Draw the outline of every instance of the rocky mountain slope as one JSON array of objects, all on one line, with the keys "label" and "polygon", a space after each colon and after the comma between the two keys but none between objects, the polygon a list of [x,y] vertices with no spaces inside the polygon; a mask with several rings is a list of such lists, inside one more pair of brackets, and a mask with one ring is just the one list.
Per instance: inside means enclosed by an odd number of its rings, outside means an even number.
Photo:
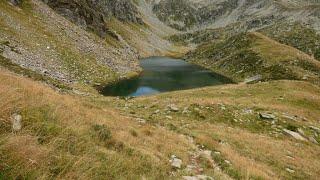
[{"label": "rocky mountain slope", "polygon": [[[36,0],[14,1],[7,1],[1,0],[0,25],[0,51],[2,56],[13,63],[26,69],[31,70],[41,75],[46,76],[66,84],[74,84],[76,83],[93,85],[98,84],[104,84],[117,79],[133,75],[140,71],[138,64],[138,58],[141,56],[157,55],[175,53],[175,47],[163,37],[176,31],[168,27],[164,36],[164,31],[158,30],[162,23],[151,21],[146,11],[142,11],[138,6],[130,1],[115,0],[105,1],[40,1]],[[150,4],[140,2],[146,7]]]},{"label": "rocky mountain slope", "polygon": [[112,18],[116,18],[121,21],[143,24],[143,22],[137,10],[136,6],[133,5],[131,1],[123,0],[111,0],[103,1],[83,0],[79,1],[73,0],[68,1],[62,0],[44,0],[49,6],[57,12],[81,27],[91,30],[95,32],[100,36],[105,37],[107,33],[112,33],[108,27],[106,22]]},{"label": "rocky mountain slope", "polygon": [[0,47],[2,56],[23,67],[66,83],[77,82],[81,82],[91,84],[108,82],[120,76],[135,71],[139,71],[138,62],[138,53],[123,41],[118,41],[111,37],[107,38],[115,43],[108,42],[83,29],[60,16],[42,2],[34,0],[30,1],[24,1],[18,6],[11,6],[5,1],[1,1],[0,12]]},{"label": "rocky mountain slope", "polygon": [[214,28],[225,27],[231,24],[236,24],[240,25],[242,30],[248,30],[255,29],[271,25],[279,21],[302,22],[311,25],[318,30],[320,30],[319,15],[320,5],[319,1],[311,0],[304,1],[300,0],[242,0],[199,0],[195,1],[191,0],[160,0],[158,1],[154,1],[154,11],[160,19],[171,26],[181,30],[205,28]]}]

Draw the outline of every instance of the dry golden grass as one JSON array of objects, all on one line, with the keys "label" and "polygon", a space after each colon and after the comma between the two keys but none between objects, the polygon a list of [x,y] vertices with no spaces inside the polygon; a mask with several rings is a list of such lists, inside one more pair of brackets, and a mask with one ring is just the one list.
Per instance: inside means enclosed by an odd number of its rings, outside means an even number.
[{"label": "dry golden grass", "polygon": [[[278,81],[248,85],[227,85],[160,94],[161,95],[136,98],[128,101],[109,97],[103,97],[95,95],[86,97],[68,94],[59,94],[46,85],[13,74],[5,70],[0,70],[0,118],[1,122],[0,151],[0,166],[3,170],[2,177],[33,177],[69,179],[88,179],[106,177],[113,179],[130,177],[135,178],[143,177],[161,179],[169,176],[171,170],[169,162],[170,156],[174,154],[181,158],[185,167],[190,161],[190,153],[196,149],[196,144],[204,145],[206,149],[222,152],[220,156],[214,156],[215,164],[221,166],[223,172],[218,172],[203,164],[204,173],[220,179],[228,177],[239,179],[259,178],[264,179],[316,179],[319,175],[319,145],[308,142],[300,142],[280,133],[273,135],[274,130],[269,123],[260,124],[262,120],[256,119],[258,111],[270,111],[276,113],[279,117],[278,124],[285,128],[288,123],[301,128],[311,125],[319,127],[320,88],[310,83],[295,81]],[[15,112],[20,112],[23,116],[23,130],[13,135],[11,129],[10,117]],[[174,120],[166,119],[166,105],[175,103],[181,110],[185,107],[189,107],[191,114],[175,113],[169,113]],[[102,139],[91,127],[105,125],[112,135],[112,139]],[[305,118],[305,121],[289,122],[280,116],[283,112]],[[253,115],[236,115],[242,110],[247,108],[255,110]],[[147,124],[139,124],[134,117],[140,117],[147,120]],[[244,120],[248,118],[251,122],[237,123],[232,122],[234,118]],[[192,108],[197,106],[205,118],[201,118]],[[191,143],[185,135],[194,137],[195,143]],[[286,172],[286,168],[294,169],[295,173]],[[227,110],[221,110],[219,104],[224,104]],[[161,114],[153,115],[156,109],[160,110]],[[184,172],[176,172],[177,177],[184,174]],[[230,161],[232,165],[226,165],[224,160]],[[130,109],[124,109],[126,103]],[[283,100],[276,100],[281,96]],[[102,138],[107,137],[103,134]]]},{"label": "dry golden grass", "polygon": [[[274,131],[271,124],[266,123],[260,124],[263,121],[258,118],[257,112],[263,112],[268,111],[277,114],[278,118],[277,124],[284,128],[291,124],[300,128],[306,127],[307,132],[310,125],[319,127],[320,101],[320,88],[310,83],[295,81],[275,81],[250,85],[241,84],[237,85],[227,85],[175,92],[165,93],[157,96],[143,97],[132,100],[134,104],[151,106],[156,103],[156,107],[137,111],[137,115],[144,117],[149,117],[155,109],[165,109],[167,105],[173,103],[182,109],[188,106],[191,113],[188,115],[177,113],[170,114],[174,120],[168,120],[161,116],[153,116],[150,122],[155,122],[169,128],[173,126],[176,127],[173,131],[194,136],[196,142],[204,145],[211,150],[220,151],[222,160],[226,159],[232,162],[233,170],[226,168],[225,172],[236,178],[255,178],[259,177],[263,179],[317,179],[320,173],[318,169],[320,160],[319,157],[320,148],[318,144],[300,142],[280,132]],[[303,118],[296,121],[288,120],[282,117],[282,113]],[[251,115],[238,115],[244,109],[254,109],[256,111]],[[193,111],[192,107],[198,107],[205,117],[201,118]],[[285,168],[293,168],[296,172],[292,174],[287,172]],[[226,110],[220,110],[219,104],[226,106]],[[242,120],[250,119],[250,121],[239,122]],[[237,123],[233,122],[233,119],[238,119]],[[212,111],[206,109],[213,108]],[[289,157],[293,155],[293,159]]]},{"label": "dry golden grass", "polygon": [[[233,163],[235,167],[236,167],[245,174],[247,173],[254,176],[263,177],[263,179],[279,179],[279,175],[287,167],[294,167],[295,169],[307,174],[314,179],[319,175],[319,155],[320,146],[311,144],[307,145],[302,143],[293,142],[287,139],[276,139],[263,135],[251,133],[237,128],[233,128],[222,126],[213,126],[207,125],[203,127],[198,127],[200,132],[204,129],[210,133],[200,136],[200,142],[204,144],[213,146],[216,150],[221,151],[224,156]],[[212,136],[217,136],[228,144],[218,144],[216,143],[212,144]],[[288,155],[293,156],[294,159],[289,158]]]},{"label": "dry golden grass", "polygon": [[283,44],[280,43],[260,33],[256,32],[252,32],[250,35],[254,38],[256,39],[255,44],[255,46],[253,46],[253,50],[260,54],[271,63],[277,63],[281,61],[287,61],[300,60],[307,61],[311,63],[315,64],[316,67],[320,68],[320,62],[315,59],[309,55],[293,47]]},{"label": "dry golden grass", "polygon": [[[194,149],[193,145],[188,142],[186,138],[177,134],[161,128],[156,128],[148,125],[142,126],[132,118],[124,117],[115,109],[108,106],[103,108],[78,97],[59,94],[42,84],[36,83],[28,79],[22,77],[18,77],[1,69],[0,76],[0,90],[1,107],[0,112],[1,124],[5,124],[5,128],[1,128],[1,145],[0,150],[1,154],[7,154],[0,160],[12,168],[9,172],[3,171],[10,177],[32,177],[38,175],[45,177],[72,178],[80,178],[82,179],[100,177],[94,173],[102,174],[111,171],[106,174],[111,178],[122,177],[156,176],[160,177],[168,174],[170,170],[170,166],[168,162],[169,158],[172,154],[176,154],[186,162],[188,161],[188,151]],[[106,147],[103,142],[98,141],[91,132],[92,126],[97,124],[104,124],[107,128],[111,130],[112,140],[107,142],[111,144],[111,149]],[[17,111],[23,114],[23,130],[15,135],[11,133],[10,116]],[[43,156],[47,156],[37,168],[28,165],[27,162],[15,162],[23,157],[29,159],[33,159],[36,161]],[[111,158],[107,161],[103,162],[98,154]],[[137,137],[132,136],[129,130],[133,130],[137,132]],[[44,142],[39,141],[39,138],[45,138]],[[30,142],[28,146],[24,147],[25,142]],[[109,166],[109,168],[98,170],[105,166]],[[19,172],[19,166],[23,167]],[[58,172],[53,171],[56,167]],[[53,161],[59,164],[52,164]],[[91,168],[85,169],[90,166]]]}]

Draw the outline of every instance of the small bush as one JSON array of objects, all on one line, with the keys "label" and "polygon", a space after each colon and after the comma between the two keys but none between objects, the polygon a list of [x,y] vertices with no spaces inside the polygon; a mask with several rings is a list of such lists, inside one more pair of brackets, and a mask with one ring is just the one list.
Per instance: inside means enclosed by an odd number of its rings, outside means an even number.
[{"label": "small bush", "polygon": [[139,136],[138,135],[138,134],[135,130],[131,129],[130,132],[131,135],[135,137]]},{"label": "small bush", "polygon": [[104,125],[95,125],[94,124],[93,129],[96,133],[96,134],[98,137],[100,141],[106,141],[111,139],[112,137],[111,131]]},{"label": "small bush", "polygon": [[153,134],[151,130],[147,129],[143,130],[143,133],[147,136],[152,136]]},{"label": "small bush", "polygon": [[124,143],[120,141],[118,141],[114,139],[110,139],[106,141],[106,144],[105,144],[108,149],[111,149],[116,151],[119,152],[123,151],[125,147]]},{"label": "small bush", "polygon": [[296,132],[298,131],[298,127],[294,125],[290,124],[289,123],[286,127],[288,130]]}]

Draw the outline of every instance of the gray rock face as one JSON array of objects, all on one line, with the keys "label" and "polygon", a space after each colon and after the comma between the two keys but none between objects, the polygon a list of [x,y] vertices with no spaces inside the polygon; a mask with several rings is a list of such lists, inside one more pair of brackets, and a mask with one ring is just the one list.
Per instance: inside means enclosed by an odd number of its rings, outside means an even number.
[{"label": "gray rock face", "polygon": [[57,12],[76,24],[82,27],[93,31],[100,36],[104,37],[108,34],[113,35],[112,31],[109,30],[106,23],[110,18],[114,17],[121,21],[143,24],[143,22],[134,4],[129,0],[67,0],[42,0],[46,3]]}]

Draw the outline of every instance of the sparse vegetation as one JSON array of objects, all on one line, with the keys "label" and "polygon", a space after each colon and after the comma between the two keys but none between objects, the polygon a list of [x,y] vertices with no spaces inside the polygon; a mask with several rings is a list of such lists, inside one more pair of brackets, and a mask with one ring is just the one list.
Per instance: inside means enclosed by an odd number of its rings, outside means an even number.
[{"label": "sparse vegetation", "polygon": [[280,23],[278,24],[261,30],[261,32],[274,39],[280,42],[281,43],[294,47],[308,54],[318,60],[320,60],[320,35],[313,29],[299,23],[296,23],[292,25],[285,23]]},{"label": "sparse vegetation", "polygon": [[270,80],[287,79],[294,80],[301,79],[306,75],[311,77],[311,81],[319,82],[319,70],[320,64],[311,57],[293,48],[281,44],[259,33],[241,33],[241,34],[233,36],[224,40],[216,42],[209,42],[201,45],[195,50],[187,55],[186,59],[192,62],[206,67],[210,67],[211,69],[234,79],[237,81],[241,81],[247,78],[260,74],[263,76],[262,81]]},{"label": "sparse vegetation", "polygon": [[[150,1],[111,0],[99,5],[87,5],[85,0],[75,2],[49,1],[49,5],[67,17],[70,22],[39,0],[25,0],[18,6],[9,5],[6,0],[0,0],[0,180],[5,179],[177,179],[202,175],[216,179],[319,179],[320,155],[320,68],[319,33],[310,26],[305,27],[299,23],[286,24],[288,14],[307,14],[304,20],[316,21],[319,6],[314,2],[268,1],[261,3],[257,1],[237,2],[233,0],[223,1],[192,1],[192,7],[185,1],[162,1],[153,7]],[[137,66],[139,57],[158,55],[181,56],[193,46],[194,50],[185,55],[186,60],[227,76],[239,83],[250,77],[261,75],[261,79],[248,83],[231,84],[172,92],[142,97],[107,97],[100,95],[94,87],[100,87],[122,79],[136,76],[141,69]],[[157,16],[164,22],[177,29],[184,30],[200,25],[199,30],[182,33],[176,31],[157,20]],[[250,6],[247,16],[236,16],[241,10],[245,11]],[[199,2],[206,3],[200,11],[194,12]],[[219,28],[203,29],[206,25]],[[260,11],[262,17],[254,17]],[[270,15],[269,6],[275,14]],[[175,34],[167,39],[163,36]],[[71,22],[81,23],[80,27]],[[103,8],[95,11],[96,6]],[[177,44],[171,44],[168,39]]]},{"label": "sparse vegetation", "polygon": [[[315,169],[314,175],[317,175],[316,168],[317,160],[306,160],[305,154],[317,156],[316,149],[320,148],[317,144],[300,142],[291,138],[283,133],[283,129],[289,129],[295,131],[299,128],[303,130],[306,137],[311,136],[316,138],[308,128],[309,124],[318,124],[317,117],[319,111],[316,104],[318,97],[311,98],[320,92],[318,87],[307,82],[291,81],[275,81],[248,85],[231,85],[176,92],[172,92],[152,97],[145,97],[120,101],[117,107],[129,116],[134,117],[139,117],[147,120],[147,122],[155,126],[162,126],[169,130],[179,134],[183,134],[194,139],[196,144],[206,149],[212,150],[213,158],[223,172],[236,179],[243,179],[249,177],[255,179],[284,178],[287,179],[313,178],[306,171],[300,161],[302,157],[309,164],[308,168]],[[264,120],[259,117],[259,112],[271,112],[276,116],[276,120]],[[173,103],[182,110],[178,112],[171,112],[166,110],[166,105]],[[204,173],[208,175],[218,175],[209,168],[205,168]],[[287,166],[293,168],[296,172],[292,174],[286,171]],[[125,104],[130,104],[129,109],[123,108]],[[289,155],[294,157],[295,160],[290,160]],[[297,149],[295,143],[299,143],[299,149]],[[136,111],[134,115],[130,114],[131,111]],[[161,111],[156,114],[153,113],[157,110]],[[172,115],[172,119],[165,118]],[[206,162],[204,161],[203,167],[206,167]]]}]

